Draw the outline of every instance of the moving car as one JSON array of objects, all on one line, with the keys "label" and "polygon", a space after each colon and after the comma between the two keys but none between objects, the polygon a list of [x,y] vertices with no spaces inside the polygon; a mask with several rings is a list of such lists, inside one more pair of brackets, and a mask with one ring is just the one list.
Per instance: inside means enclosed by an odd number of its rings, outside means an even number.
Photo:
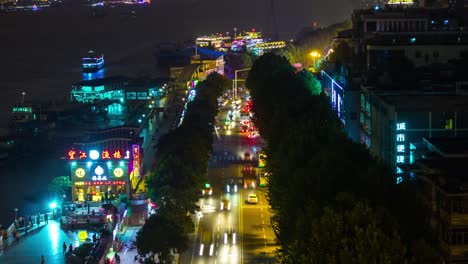
[{"label": "moving car", "polygon": [[235,245],[237,241],[236,233],[232,227],[231,227],[226,230],[225,231],[223,237],[223,243],[226,245]]},{"label": "moving car", "polygon": [[248,204],[257,204],[258,202],[258,198],[256,194],[249,194],[247,197],[246,201],[244,201]]},{"label": "moving car", "polygon": [[208,183],[206,183],[203,188],[202,191],[202,195],[212,195],[213,190],[210,184]]},{"label": "moving car", "polygon": [[202,233],[201,242],[199,253],[200,256],[206,255],[213,256],[214,252],[214,244],[213,233],[208,231],[205,231]]},{"label": "moving car", "polygon": [[238,192],[238,184],[233,180],[231,180],[231,182],[227,184],[226,185],[226,192],[227,194],[236,193]]},{"label": "moving car", "polygon": [[220,210],[223,211],[229,211],[231,208],[231,203],[229,199],[225,198],[220,202]]}]

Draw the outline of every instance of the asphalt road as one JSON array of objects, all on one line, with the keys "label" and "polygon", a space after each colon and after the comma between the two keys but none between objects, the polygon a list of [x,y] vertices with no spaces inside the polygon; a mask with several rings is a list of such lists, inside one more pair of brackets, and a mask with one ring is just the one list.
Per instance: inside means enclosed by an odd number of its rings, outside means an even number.
[{"label": "asphalt road", "polygon": [[[217,128],[214,136],[213,153],[209,166],[208,177],[213,190],[213,195],[200,198],[200,204],[202,216],[195,216],[196,231],[192,238],[192,242],[187,253],[180,260],[189,263],[275,263],[274,256],[275,245],[273,232],[270,222],[271,215],[266,197],[266,189],[242,189],[242,168],[247,161],[244,160],[245,153],[249,153],[252,159],[257,160],[256,151],[264,144],[260,137],[248,138],[248,133],[242,133],[239,118],[239,111],[234,111],[233,119],[229,124],[229,129],[226,129],[225,125],[229,115],[228,111],[232,110],[231,105],[226,105],[220,109],[217,119]],[[256,193],[259,199],[258,204],[245,204],[245,198],[252,193]],[[221,210],[221,204],[223,199],[230,200],[231,210]],[[233,192],[234,186],[230,185],[230,194],[227,193],[227,184],[237,182],[238,192]]]}]

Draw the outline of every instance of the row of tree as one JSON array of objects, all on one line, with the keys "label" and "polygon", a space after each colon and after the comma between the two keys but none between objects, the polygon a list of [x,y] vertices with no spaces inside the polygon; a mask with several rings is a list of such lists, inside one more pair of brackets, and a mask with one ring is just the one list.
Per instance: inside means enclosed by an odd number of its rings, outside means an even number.
[{"label": "row of tree", "polygon": [[196,89],[196,95],[192,101],[188,103],[181,125],[159,139],[155,156],[157,165],[147,178],[146,182],[149,198],[158,205],[157,214],[151,215],[137,235],[137,246],[139,254],[145,257],[148,263],[153,263],[156,258],[165,263],[171,258],[171,253],[183,251],[188,245],[188,235],[195,228],[189,214],[195,211],[203,183],[206,181],[208,161],[212,146],[212,139],[213,127],[217,113],[217,99],[229,85],[226,78],[217,74],[210,74],[207,79],[199,84]]},{"label": "row of tree", "polygon": [[313,75],[304,71],[296,71],[286,58],[272,54],[266,54],[255,61],[247,79],[247,87],[251,92],[255,117],[254,122],[267,142],[267,161],[270,172],[268,196],[273,213],[272,222],[279,247],[277,256],[280,263],[438,263],[436,254],[425,236],[428,232],[428,215],[410,182],[399,185],[395,184],[393,171],[370,155],[365,147],[348,139],[342,130],[342,124],[330,106],[329,98],[318,89],[317,81]]}]

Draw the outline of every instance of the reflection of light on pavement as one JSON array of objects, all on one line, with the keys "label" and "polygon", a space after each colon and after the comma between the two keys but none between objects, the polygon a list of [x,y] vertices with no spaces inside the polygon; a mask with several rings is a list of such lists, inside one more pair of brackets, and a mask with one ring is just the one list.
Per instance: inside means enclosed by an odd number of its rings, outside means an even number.
[{"label": "reflection of light on pavement", "polygon": [[235,245],[223,245],[221,246],[220,255],[220,263],[238,263],[238,247]]},{"label": "reflection of light on pavement", "polygon": [[60,230],[58,225],[59,224],[54,221],[49,221],[48,225],[49,229],[49,235],[52,245],[51,244],[52,254],[59,254],[58,241]]}]

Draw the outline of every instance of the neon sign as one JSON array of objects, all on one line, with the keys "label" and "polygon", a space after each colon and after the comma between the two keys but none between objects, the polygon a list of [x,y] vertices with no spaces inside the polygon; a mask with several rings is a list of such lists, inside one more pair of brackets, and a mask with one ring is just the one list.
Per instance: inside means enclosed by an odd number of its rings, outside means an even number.
[{"label": "neon sign", "polygon": [[407,151],[406,144],[406,123],[404,122],[399,122],[401,123],[396,123],[396,136],[395,140],[396,150],[396,169],[397,179],[396,183],[398,184],[402,182],[403,178],[400,175],[404,172],[398,165],[407,163],[406,162],[406,149]]},{"label": "neon sign", "polygon": [[92,172],[93,171],[95,175],[94,174],[91,178],[91,180],[96,181],[104,181],[108,180],[107,178],[107,174],[103,167],[99,164],[98,164],[93,168]]},{"label": "neon sign", "polygon": [[87,156],[86,152],[82,151],[80,151],[79,154],[79,159],[83,159],[88,157]]},{"label": "neon sign", "polygon": [[133,176],[135,177],[139,177],[139,170],[140,154],[140,150],[139,145],[134,145],[132,146],[133,152]]},{"label": "neon sign", "polygon": [[89,153],[89,157],[93,160],[97,160],[100,156],[99,152],[96,150],[91,150]]},{"label": "neon sign", "polygon": [[76,151],[72,150],[71,149],[68,153],[69,160],[75,160]]},{"label": "neon sign", "polygon": [[102,159],[110,159],[110,155],[109,151],[105,150],[103,151],[102,152],[102,157],[101,155]]},{"label": "neon sign", "polygon": [[[106,160],[113,159],[118,160],[125,159],[129,160],[131,155],[131,154],[130,150],[123,151],[119,150],[115,150],[111,151],[106,149],[100,152],[97,150],[91,150],[88,152],[81,150],[70,149],[67,153],[68,160],[81,160],[86,159],[97,160],[101,159],[102,160]],[[133,145],[133,148],[138,148],[137,152],[137,156],[139,156],[139,145]],[[123,153],[125,153],[125,156],[123,156]]]},{"label": "neon sign", "polygon": [[77,168],[75,171],[75,175],[80,178],[82,178],[86,175],[86,171],[82,168]]},{"label": "neon sign", "polygon": [[127,183],[124,181],[96,181],[92,182],[86,181],[88,182],[84,182],[84,185],[88,186],[95,185],[124,185]]},{"label": "neon sign", "polygon": [[121,168],[115,168],[113,171],[114,176],[120,178],[118,177],[122,177],[124,173],[123,169]]},{"label": "neon sign", "polygon": [[114,150],[113,157],[116,159],[122,159],[122,155],[120,151],[121,150],[116,150],[115,152]]}]

